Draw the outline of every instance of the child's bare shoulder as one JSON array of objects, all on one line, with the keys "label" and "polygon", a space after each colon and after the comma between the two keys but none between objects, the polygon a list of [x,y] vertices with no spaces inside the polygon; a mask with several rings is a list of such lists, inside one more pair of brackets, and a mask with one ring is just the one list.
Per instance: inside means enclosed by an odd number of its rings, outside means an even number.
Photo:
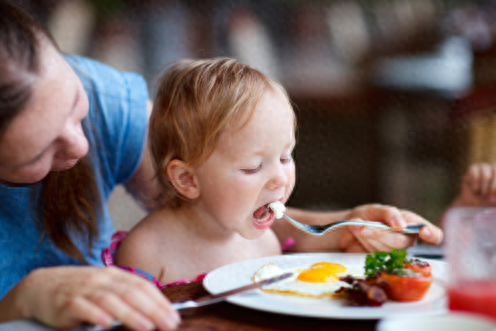
[{"label": "child's bare shoulder", "polygon": [[159,244],[164,241],[158,239],[162,238],[163,239],[167,232],[168,225],[166,221],[164,213],[160,211],[153,211],[149,214],[133,227],[124,240],[123,244],[127,241],[135,243],[142,242],[148,243],[143,246],[152,246],[155,244]]},{"label": "child's bare shoulder", "polygon": [[116,254],[116,260],[117,264],[139,268],[155,274],[150,268],[156,268],[161,265],[157,261],[157,251],[164,251],[162,246],[166,244],[167,240],[167,225],[160,221],[160,213],[152,212],[142,220],[129,232],[121,243]]}]

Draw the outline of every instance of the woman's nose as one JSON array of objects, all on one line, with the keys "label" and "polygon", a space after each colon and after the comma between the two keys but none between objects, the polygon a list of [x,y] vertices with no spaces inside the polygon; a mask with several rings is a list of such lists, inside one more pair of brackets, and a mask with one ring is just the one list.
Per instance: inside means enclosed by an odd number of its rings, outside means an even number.
[{"label": "woman's nose", "polygon": [[282,166],[277,166],[277,168],[268,181],[266,187],[271,190],[286,186],[288,182],[288,177]]},{"label": "woman's nose", "polygon": [[66,128],[64,135],[62,136],[63,146],[59,152],[57,157],[61,159],[78,159],[83,157],[87,154],[89,147],[88,141],[82,129],[80,122]]}]

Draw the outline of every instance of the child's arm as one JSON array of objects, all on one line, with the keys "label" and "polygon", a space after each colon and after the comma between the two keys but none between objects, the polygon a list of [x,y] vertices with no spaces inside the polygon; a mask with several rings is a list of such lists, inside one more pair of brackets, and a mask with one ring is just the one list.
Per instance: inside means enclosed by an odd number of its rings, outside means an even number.
[{"label": "child's arm", "polygon": [[[272,227],[281,242],[290,236],[296,241],[293,250],[298,251],[337,251],[356,252],[389,251],[395,248],[406,248],[415,244],[416,240],[414,236],[357,226],[344,227],[327,233],[321,237],[317,237],[306,234],[297,229],[284,220],[275,221]],[[313,212],[289,208],[285,211],[289,216],[303,223],[319,225],[323,225],[342,220],[359,218],[365,220],[383,222],[396,229],[403,229],[408,223],[417,224],[426,224],[419,234],[420,238],[429,243],[437,245],[441,243],[443,235],[440,229],[418,215],[409,211],[398,209],[394,207],[374,204],[355,207],[356,209],[333,212]]]}]

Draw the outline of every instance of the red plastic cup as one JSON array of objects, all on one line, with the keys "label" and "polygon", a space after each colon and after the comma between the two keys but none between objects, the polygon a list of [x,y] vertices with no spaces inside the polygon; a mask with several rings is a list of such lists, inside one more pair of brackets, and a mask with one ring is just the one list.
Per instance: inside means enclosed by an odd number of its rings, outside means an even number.
[{"label": "red plastic cup", "polygon": [[447,215],[445,226],[446,238],[446,244],[445,251],[447,260],[450,266],[448,294],[448,306],[451,311],[469,312],[482,315],[496,320],[496,208],[460,207],[451,210]]}]

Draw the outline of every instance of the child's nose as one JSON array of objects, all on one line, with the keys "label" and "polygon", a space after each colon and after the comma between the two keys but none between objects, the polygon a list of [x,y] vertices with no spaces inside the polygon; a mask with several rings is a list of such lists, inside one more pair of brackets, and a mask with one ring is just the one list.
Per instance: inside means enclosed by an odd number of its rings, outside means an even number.
[{"label": "child's nose", "polygon": [[278,166],[276,170],[270,178],[268,182],[267,183],[266,187],[271,190],[286,186],[288,182],[288,177],[282,166]]}]

